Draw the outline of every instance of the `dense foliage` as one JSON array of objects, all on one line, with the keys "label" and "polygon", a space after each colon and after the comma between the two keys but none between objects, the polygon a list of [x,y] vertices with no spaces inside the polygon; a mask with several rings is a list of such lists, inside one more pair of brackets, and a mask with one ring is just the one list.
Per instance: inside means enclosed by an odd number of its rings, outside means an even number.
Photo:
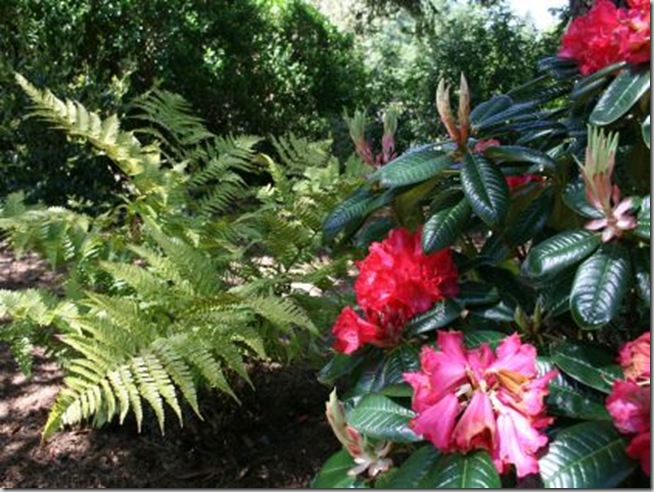
[{"label": "dense foliage", "polygon": [[[457,112],[451,108],[449,87],[442,80],[437,89],[437,110],[449,137],[411,149],[379,169],[328,216],[323,229],[324,240],[344,245],[363,228],[385,223],[362,262],[354,285],[357,307],[345,307],[333,325],[335,357],[321,370],[322,381],[339,386],[327,405],[327,417],[344,449],[328,459],[315,480],[314,487],[458,488],[523,486],[538,483],[548,487],[645,486],[650,472],[650,175],[649,60],[639,56],[649,50],[649,4],[633,0],[620,11],[601,0],[584,16],[571,23],[558,56],[542,59],[539,76],[527,84],[474,106],[466,79],[461,77]],[[605,36],[622,47],[624,59],[607,58],[593,36]],[[589,20],[602,15],[601,8],[614,13],[612,34]],[[592,47],[570,46],[588,42]]]},{"label": "dense foliage", "polygon": [[189,0],[135,2],[131,0],[89,2],[38,2],[19,0],[0,4],[0,47],[3,54],[0,79],[3,95],[0,125],[1,193],[26,189],[29,200],[43,199],[52,204],[65,205],[68,196],[97,203],[110,201],[115,190],[108,166],[92,166],[88,155],[64,146],[62,135],[44,134],[42,123],[21,121],[25,110],[24,100],[12,88],[14,70],[66,97],[77,99],[109,112],[129,114],[128,100],[156,86],[185,96],[213,133],[222,134],[282,135],[292,131],[300,136],[325,137],[331,118],[340,116],[344,108],[353,109],[360,101],[365,84],[363,66],[350,37],[340,33],[316,10],[302,1],[274,2],[254,0],[209,2]]}]

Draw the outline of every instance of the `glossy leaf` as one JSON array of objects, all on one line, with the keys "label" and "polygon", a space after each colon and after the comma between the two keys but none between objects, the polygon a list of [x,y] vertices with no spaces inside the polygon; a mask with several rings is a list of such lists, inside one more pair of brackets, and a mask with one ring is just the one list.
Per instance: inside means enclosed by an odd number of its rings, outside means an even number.
[{"label": "glossy leaf", "polygon": [[646,119],[644,121],[642,125],[642,131],[643,139],[648,148],[650,148],[651,132],[650,115],[648,115]]},{"label": "glossy leaf", "polygon": [[561,370],[574,379],[590,387],[607,394],[611,392],[613,381],[617,378],[622,378],[621,368],[616,364],[614,355],[595,345],[584,344],[580,342],[566,341],[554,350],[552,360]]},{"label": "glossy leaf", "polygon": [[370,181],[379,180],[382,187],[395,187],[418,183],[426,180],[436,175],[454,164],[451,155],[444,149],[442,145],[434,144],[428,144],[406,152],[397,158],[382,167],[370,177]]},{"label": "glossy leaf", "polygon": [[510,241],[513,245],[520,245],[533,238],[533,236],[542,230],[550,217],[552,206],[552,197],[550,193],[541,193],[532,200],[520,213],[515,220],[510,223],[508,236]]},{"label": "glossy leaf", "polygon": [[[549,392],[546,398],[546,403],[549,413],[578,419],[608,421],[613,420],[605,405],[605,396],[579,383],[560,372],[549,384]],[[541,376],[554,368],[553,364],[549,359],[538,357],[537,362],[538,372]]]},{"label": "glossy leaf", "polygon": [[454,299],[447,298],[434,304],[432,308],[425,312],[415,316],[405,325],[405,332],[408,336],[432,331],[446,326],[460,317],[462,310],[462,306]]},{"label": "glossy leaf", "polygon": [[425,253],[430,253],[447,247],[453,244],[456,240],[460,236],[468,221],[471,210],[468,200],[463,199],[453,207],[438,212],[428,219],[423,228],[422,235],[422,248]]},{"label": "glossy leaf", "polygon": [[476,126],[482,123],[487,119],[506,110],[513,104],[513,100],[509,97],[505,95],[496,95],[490,99],[477,105],[470,113],[470,120],[473,126]]},{"label": "glossy leaf", "polygon": [[498,291],[494,286],[479,282],[465,282],[460,285],[460,292],[456,299],[466,306],[486,305],[498,302],[500,298]]},{"label": "glossy leaf", "polygon": [[645,303],[648,308],[650,308],[651,302],[651,271],[650,248],[641,248],[639,249],[632,250],[632,262],[635,272],[636,285],[637,291],[640,297]]},{"label": "glossy leaf", "polygon": [[606,90],[601,97],[591,114],[589,120],[591,124],[603,126],[612,123],[628,112],[632,107],[650,88],[650,71],[645,71],[623,70],[613,81]]},{"label": "glossy leaf", "polygon": [[402,345],[384,353],[384,357],[380,361],[375,361],[363,371],[353,388],[348,392],[347,397],[350,398],[361,395],[380,392],[387,387],[399,384],[404,382],[403,373],[415,371],[419,368],[418,351],[415,347],[407,345]]},{"label": "glossy leaf", "polygon": [[547,277],[552,277],[566,268],[579,262],[586,258],[597,249],[601,241],[598,235],[586,230],[573,230],[560,233],[538,244],[530,250],[522,266],[522,271],[526,276],[534,278]]},{"label": "glossy leaf", "polygon": [[579,80],[573,88],[570,94],[570,99],[575,101],[586,100],[587,96],[594,94],[600,88],[606,83],[606,77],[624,68],[627,64],[624,60],[605,67]]},{"label": "glossy leaf", "polygon": [[514,320],[515,307],[502,301],[494,305],[482,307],[472,308],[470,309],[469,314],[472,318],[482,319],[499,323],[512,323]]},{"label": "glossy leaf", "polygon": [[325,244],[329,243],[336,237],[339,232],[349,224],[364,217],[370,205],[375,198],[374,194],[371,190],[363,188],[356,191],[341,203],[328,215],[323,224],[323,241]]},{"label": "glossy leaf", "polygon": [[356,478],[347,475],[348,471],[356,466],[353,459],[345,450],[341,450],[331,456],[323,465],[314,479],[311,485],[312,488],[351,488],[355,482]]},{"label": "glossy leaf", "polygon": [[430,444],[427,444],[416,451],[410,456],[406,460],[401,466],[391,480],[387,482],[385,488],[397,488],[404,489],[417,488],[421,480],[426,476],[430,469],[437,461],[440,456],[439,451]]},{"label": "glossy leaf", "polygon": [[339,378],[350,373],[364,362],[370,351],[364,348],[356,353],[349,355],[337,353],[327,362],[319,372],[317,377],[320,382],[324,384],[332,384]]},{"label": "glossy leaf", "polygon": [[651,214],[650,195],[642,199],[640,207],[637,217],[637,226],[633,232],[638,236],[649,241],[651,232]]},{"label": "glossy leaf", "polygon": [[469,329],[464,329],[464,342],[467,348],[472,349],[477,347],[486,342],[492,348],[496,348],[499,343],[507,336],[506,334],[498,331],[489,330]]},{"label": "glossy leaf", "polygon": [[566,187],[562,195],[563,200],[567,206],[580,215],[588,218],[597,219],[602,218],[603,214],[598,210],[591,206],[586,199],[585,194],[585,187],[582,179],[577,181],[569,183]]},{"label": "glossy leaf", "polygon": [[547,170],[554,171],[556,168],[556,162],[547,154],[538,150],[520,146],[495,146],[487,148],[484,152],[484,156],[492,160],[500,162],[522,162],[536,165],[541,172]]},{"label": "glossy leaf", "polygon": [[630,261],[626,250],[618,245],[610,245],[601,248],[579,266],[573,283],[570,301],[570,307],[573,318],[578,325],[585,329],[596,329],[605,325],[617,315],[623,299],[629,288],[631,277]]},{"label": "glossy leaf", "polygon": [[560,432],[550,444],[547,453],[539,460],[540,472],[546,488],[610,488],[618,486],[635,468],[635,462],[629,459],[625,452],[626,440],[615,429],[612,422],[585,422],[568,428]]},{"label": "glossy leaf", "polygon": [[374,394],[368,394],[362,398],[358,405],[351,411],[348,417],[348,423],[364,434],[372,438],[402,442],[415,442],[421,439],[408,427],[409,421],[416,415],[413,411],[398,404],[385,396]]},{"label": "glossy leaf", "polygon": [[466,454],[452,453],[441,455],[433,470],[420,485],[421,488],[501,488],[501,483],[499,475],[490,457],[486,451],[477,451]]},{"label": "glossy leaf", "polygon": [[474,212],[488,225],[492,227],[502,223],[507,213],[509,204],[509,192],[507,183],[499,168],[481,156],[476,154],[467,153],[464,157],[461,178],[463,189]]},{"label": "glossy leaf", "polygon": [[564,274],[559,275],[546,285],[542,292],[543,296],[543,307],[546,312],[548,317],[555,317],[569,311],[570,307],[570,296],[574,277],[576,272],[567,272]]}]

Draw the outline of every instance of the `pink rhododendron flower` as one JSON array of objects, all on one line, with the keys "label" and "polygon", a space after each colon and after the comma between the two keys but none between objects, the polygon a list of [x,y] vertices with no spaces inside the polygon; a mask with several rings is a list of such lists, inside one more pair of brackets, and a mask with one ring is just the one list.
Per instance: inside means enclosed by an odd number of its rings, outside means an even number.
[{"label": "pink rhododendron flower", "polygon": [[458,295],[458,273],[449,248],[426,255],[421,248],[421,229],[412,234],[403,228],[393,229],[385,241],[373,243],[366,258],[356,264],[360,272],[354,286],[358,305],[364,313],[361,317],[350,307],[345,308],[338,317],[332,331],[336,338],[334,349],[349,355],[364,344],[386,347],[395,345],[401,336],[404,324],[412,317],[429,309],[434,302]]},{"label": "pink rhododendron flower", "polygon": [[505,338],[494,352],[486,343],[473,350],[464,349],[462,333],[440,331],[437,342],[440,352],[425,346],[421,353],[421,372],[404,373],[404,378],[413,388],[412,408],[419,415],[410,423],[413,431],[429,440],[442,452],[467,452],[482,448],[489,452],[499,472],[503,472],[513,463],[516,467],[517,475],[521,477],[540,471],[535,453],[547,443],[547,437],[540,431],[553,420],[545,415],[544,399],[548,392],[548,382],[557,375],[555,370],[538,377],[535,363],[536,351],[533,346],[521,343],[517,333]]},{"label": "pink rhododendron flower", "polygon": [[650,341],[651,335],[648,331],[636,339],[625,344],[620,351],[619,356],[619,362],[622,367],[626,377],[633,380],[650,379],[650,366],[651,348]]},{"label": "pink rhododendron flower", "polygon": [[614,381],[611,395],[607,398],[606,405],[607,409],[613,418],[615,426],[621,433],[634,436],[626,451],[630,457],[640,460],[642,468],[649,477],[651,472],[650,465],[651,446],[650,441],[651,424],[650,355],[650,333],[648,332],[637,339],[624,345],[620,351],[619,360],[627,379]]},{"label": "pink rhododendron flower", "polygon": [[576,17],[569,26],[561,41],[561,47],[557,55],[579,61],[579,71],[585,76],[613,63],[623,60],[633,64],[649,62],[650,58],[650,4],[642,0],[634,0],[629,2],[630,9],[619,9],[609,0],[597,0],[594,5],[585,15]]}]

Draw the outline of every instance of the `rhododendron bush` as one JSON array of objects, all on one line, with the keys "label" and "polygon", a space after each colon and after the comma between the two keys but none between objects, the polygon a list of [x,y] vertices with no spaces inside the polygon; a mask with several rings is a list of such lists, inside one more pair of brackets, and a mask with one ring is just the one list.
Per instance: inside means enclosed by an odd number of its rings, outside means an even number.
[{"label": "rhododendron bush", "polygon": [[[529,83],[470,108],[470,91],[463,75],[454,98],[445,80],[438,86],[436,110],[445,136],[388,159],[376,159],[366,183],[333,210],[322,228],[324,241],[336,248],[352,248],[361,258],[355,263],[354,300],[334,321],[331,336],[333,353],[319,377],[333,388],[326,415],[343,448],[326,462],[314,481],[314,487],[450,488],[491,487],[647,487],[650,482],[650,116],[650,4],[632,0],[620,9],[607,0],[597,0],[585,15],[573,19],[562,38],[559,53],[540,62],[541,76]],[[352,135],[362,156],[367,144],[361,127]]]}]

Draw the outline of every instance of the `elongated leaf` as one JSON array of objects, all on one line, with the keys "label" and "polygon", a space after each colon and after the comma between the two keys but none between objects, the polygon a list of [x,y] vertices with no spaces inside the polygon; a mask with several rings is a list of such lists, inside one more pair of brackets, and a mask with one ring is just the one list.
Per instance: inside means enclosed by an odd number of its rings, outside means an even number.
[{"label": "elongated leaf", "polygon": [[622,61],[610,65],[579,80],[575,85],[570,94],[570,99],[576,101],[582,101],[587,99],[587,96],[593,95],[600,88],[606,83],[606,79],[608,75],[612,74],[626,66],[626,62]]},{"label": "elongated leaf", "polygon": [[412,372],[417,370],[419,366],[418,351],[415,347],[407,345],[401,345],[388,352],[385,352],[382,359],[371,364],[366,369],[360,376],[355,385],[347,394],[347,398],[373,393],[380,393],[387,387],[400,384],[404,382],[403,375],[406,372]]},{"label": "elongated leaf", "polygon": [[447,298],[436,303],[431,309],[412,318],[405,326],[405,332],[408,336],[432,331],[446,326],[459,318],[463,308],[458,302],[453,299]]},{"label": "elongated leaf", "polygon": [[612,123],[628,112],[632,107],[650,88],[650,71],[645,71],[623,70],[614,80],[601,97],[591,114],[589,119],[591,124],[603,126]]},{"label": "elongated leaf", "polygon": [[437,461],[440,455],[437,449],[430,444],[427,444],[416,451],[410,456],[406,460],[398,470],[391,480],[387,483],[385,488],[398,488],[402,489],[417,488],[421,480],[426,476],[430,469]]},{"label": "elongated leaf", "polygon": [[543,307],[546,312],[548,318],[557,316],[569,311],[570,303],[569,301],[574,277],[576,272],[572,271],[559,275],[546,285],[542,292],[543,296]]},{"label": "elongated leaf", "polygon": [[650,139],[651,141],[651,129],[650,116],[648,115],[646,119],[644,121],[642,125],[642,131],[643,139],[648,148],[650,148],[651,144]]},{"label": "elongated leaf", "polygon": [[470,113],[470,120],[473,126],[476,126],[482,123],[488,118],[493,116],[506,110],[513,104],[513,100],[509,97],[505,95],[496,95],[490,99],[476,106]]},{"label": "elongated leaf", "polygon": [[379,180],[382,187],[397,187],[422,182],[434,176],[445,169],[449,168],[454,162],[448,151],[442,145],[436,144],[427,144],[404,153],[400,156],[382,167],[370,177],[370,180]]},{"label": "elongated leaf", "polygon": [[499,168],[481,156],[476,154],[467,153],[464,158],[461,174],[461,180],[464,191],[474,212],[488,225],[492,227],[502,223],[508,210],[509,202],[509,192],[507,183]]},{"label": "elongated leaf", "polygon": [[500,162],[519,162],[535,164],[541,172],[546,170],[553,171],[556,169],[556,162],[547,154],[538,150],[520,146],[495,146],[487,148],[484,152],[484,156],[492,160]]},{"label": "elongated leaf", "polygon": [[650,240],[651,228],[651,213],[650,196],[648,196],[643,198],[637,218],[637,226],[633,232],[638,236],[646,240]]},{"label": "elongated leaf", "polygon": [[594,345],[584,344],[580,342],[567,341],[556,348],[552,356],[552,360],[561,370],[574,379],[590,387],[607,394],[611,392],[613,381],[623,376],[620,368],[615,362],[612,354]]},{"label": "elongated leaf", "polygon": [[421,488],[501,488],[501,482],[497,471],[490,457],[486,451],[477,451],[466,455],[455,453],[441,455],[433,470],[421,484]]},{"label": "elongated leaf", "polygon": [[602,218],[603,214],[588,203],[585,196],[585,187],[582,179],[567,185],[562,195],[563,200],[567,206],[580,215],[588,218],[597,219]]},{"label": "elongated leaf", "polygon": [[330,457],[323,465],[311,484],[311,488],[351,488],[357,478],[348,476],[347,472],[355,466],[353,459],[345,450],[341,450]]},{"label": "elongated leaf", "polygon": [[515,306],[507,304],[503,300],[495,305],[475,308],[471,308],[469,312],[471,319],[480,319],[500,323],[510,323],[514,321]]},{"label": "elongated leaf", "polygon": [[371,190],[363,188],[356,191],[335,208],[327,217],[323,225],[323,241],[326,245],[331,242],[343,228],[355,221],[363,218],[375,196]]},{"label": "elongated leaf", "polygon": [[517,217],[514,222],[509,219],[510,223],[508,235],[511,244],[516,245],[520,245],[533,238],[534,235],[543,229],[550,216],[552,208],[552,194],[545,192],[539,195],[530,202],[527,206]]},{"label": "elongated leaf", "polygon": [[629,459],[625,452],[626,441],[615,429],[612,422],[586,422],[572,426],[560,432],[549,446],[548,451],[539,461],[541,475],[547,488],[610,488],[618,486],[635,468],[635,462]]},{"label": "elongated leaf", "polygon": [[500,300],[499,294],[494,286],[479,282],[466,282],[461,284],[460,285],[460,292],[456,299],[466,306],[486,305],[495,303]]},{"label": "elongated leaf", "polygon": [[318,374],[317,379],[324,384],[332,384],[340,377],[349,374],[366,360],[366,357],[371,351],[365,348],[352,355],[340,354],[335,354],[323,367]]},{"label": "elongated leaf", "polygon": [[362,398],[358,405],[351,411],[348,417],[348,423],[367,436],[378,439],[389,440],[396,442],[415,442],[421,440],[408,426],[409,422],[415,415],[413,411],[398,404],[386,397],[375,394],[368,394]]},{"label": "elongated leaf", "polygon": [[[546,398],[546,403],[549,413],[578,419],[608,421],[613,420],[605,406],[605,395],[595,391],[560,373],[548,384],[549,392]],[[538,373],[541,376],[555,368],[552,361],[541,356],[537,360]]]},{"label": "elongated leaf", "polygon": [[526,276],[534,278],[551,277],[568,267],[577,263],[586,258],[597,249],[601,241],[598,235],[586,230],[573,230],[563,232],[544,241],[531,249],[522,266],[522,271]]},{"label": "elongated leaf", "polygon": [[645,303],[648,308],[651,306],[651,269],[650,252],[649,248],[639,248],[641,249],[632,250],[632,264],[634,267],[637,291],[640,297]]},{"label": "elongated leaf", "polygon": [[467,223],[471,210],[468,200],[464,199],[453,207],[438,212],[428,219],[424,226],[422,234],[422,248],[425,253],[430,253],[447,247],[453,244],[460,235]]},{"label": "elongated leaf", "polygon": [[570,308],[575,322],[584,329],[596,329],[605,325],[615,317],[618,312],[624,297],[629,287],[631,278],[630,263],[628,255],[625,249],[618,245],[610,245],[602,248],[582,263],[578,269],[573,283],[570,301]]},{"label": "elongated leaf", "polygon": [[473,329],[464,329],[464,341],[466,346],[471,349],[479,346],[483,343],[487,343],[492,348],[496,348],[497,346],[507,335],[498,331]]}]

